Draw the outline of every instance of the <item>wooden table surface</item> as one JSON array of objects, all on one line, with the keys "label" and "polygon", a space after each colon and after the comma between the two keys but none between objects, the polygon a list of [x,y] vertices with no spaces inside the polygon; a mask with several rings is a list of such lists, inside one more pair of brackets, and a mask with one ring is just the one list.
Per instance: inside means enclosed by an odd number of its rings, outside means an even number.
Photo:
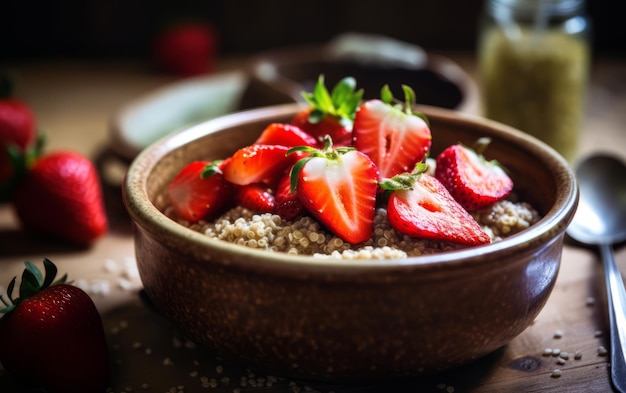
[{"label": "wooden table surface", "polygon": [[[139,297],[141,284],[135,270],[133,243],[129,222],[121,203],[119,188],[106,186],[107,205],[111,224],[110,232],[88,249],[76,249],[50,241],[35,240],[22,233],[9,205],[0,205],[0,285],[6,286],[12,277],[21,273],[25,259],[41,264],[42,257],[50,258],[77,283],[89,291],[102,314],[111,351],[114,392],[143,391],[165,392],[170,391],[199,392],[207,389],[220,392],[254,391],[277,392],[313,391],[326,392],[364,392],[387,391],[436,392],[610,392],[608,357],[597,353],[600,346],[608,347],[608,330],[601,270],[596,252],[566,244],[558,279],[549,301],[532,326],[502,349],[468,366],[431,377],[362,385],[293,380],[224,361],[200,350],[180,336],[171,325],[149,309]],[[48,136],[48,150],[68,148],[82,152],[95,160],[107,147],[109,139],[108,129],[112,115],[124,104],[142,94],[173,81],[173,77],[154,73],[141,64],[133,62],[68,61],[46,61],[12,65],[18,76],[17,95],[33,106],[40,127]],[[626,60],[596,59],[592,67],[586,120],[582,137],[580,156],[597,151],[611,152],[626,159]],[[0,392],[30,392],[0,368]],[[472,55],[448,54],[472,75],[476,75]],[[570,358],[561,365],[556,357],[542,355],[546,347],[571,353]],[[626,248],[618,248],[616,258],[622,269],[626,269]],[[563,371],[559,378],[554,378],[551,373],[557,368]],[[581,350],[582,358],[574,361],[573,354]],[[231,69],[233,64],[224,62],[221,69]]]}]

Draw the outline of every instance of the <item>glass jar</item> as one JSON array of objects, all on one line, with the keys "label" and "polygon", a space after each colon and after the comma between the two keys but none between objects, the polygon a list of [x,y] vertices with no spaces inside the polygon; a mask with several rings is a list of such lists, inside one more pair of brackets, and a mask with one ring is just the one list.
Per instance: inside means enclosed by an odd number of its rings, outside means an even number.
[{"label": "glass jar", "polygon": [[483,18],[481,22],[478,50],[482,110],[485,117],[510,125],[534,136],[550,145],[571,162],[576,158],[580,129],[582,124],[590,55],[590,23],[585,14],[585,0],[486,0]]}]

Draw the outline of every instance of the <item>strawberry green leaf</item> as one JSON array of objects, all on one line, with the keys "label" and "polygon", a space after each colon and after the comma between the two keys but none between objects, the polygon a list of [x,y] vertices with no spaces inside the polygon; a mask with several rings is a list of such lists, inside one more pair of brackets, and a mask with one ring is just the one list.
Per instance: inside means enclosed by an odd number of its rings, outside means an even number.
[{"label": "strawberry green leaf", "polygon": [[331,96],[328,91],[324,84],[324,77],[321,75],[318,80],[314,89],[313,95],[320,108],[333,108],[333,102]]},{"label": "strawberry green leaf", "polygon": [[33,272],[27,268],[23,272],[20,285],[20,295],[19,299],[24,299],[31,296],[37,292],[41,288],[37,279],[37,278]]},{"label": "strawberry green leaf", "polygon": [[[12,304],[8,304],[5,308],[1,309],[0,310],[0,314],[6,314],[12,311],[15,307],[16,306]],[[3,299],[3,303],[5,303]],[[0,298],[2,298],[1,295]]]},{"label": "strawberry green leaf", "polygon": [[413,113],[412,109],[416,102],[416,97],[415,93],[412,88],[411,88],[407,85],[402,85],[402,89],[404,93],[405,99],[405,109],[406,113],[411,114]]},{"label": "strawberry green leaf", "polygon": [[22,274],[19,290],[19,296],[14,299],[13,294],[16,284],[17,277],[13,277],[7,288],[7,292],[8,302],[0,294],[0,300],[6,307],[0,311],[0,313],[7,313],[12,310],[22,301],[51,285],[65,283],[67,279],[67,275],[52,283],[57,273],[57,269],[53,262],[46,258],[44,258],[43,262],[45,270],[45,276],[42,276],[41,270],[39,270],[35,264],[29,261],[24,262],[26,267]]},{"label": "strawberry green leaf", "polygon": [[55,265],[49,259],[45,258],[44,258],[43,262],[45,271],[45,279],[42,284],[42,288],[45,288],[50,286],[54,280],[57,274],[57,269]]},{"label": "strawberry green leaf", "polygon": [[43,277],[40,270],[36,267],[36,265],[29,261],[25,261],[26,269],[31,272],[33,276],[36,280],[37,287],[41,287],[43,284]]},{"label": "strawberry green leaf", "polygon": [[290,192],[292,193],[296,191],[297,189],[299,175],[302,169],[306,164],[312,157],[306,157],[296,162],[293,166],[290,171]]},{"label": "strawberry green leaf", "polygon": [[313,124],[317,124],[329,115],[337,118],[341,124],[347,127],[351,127],[358,107],[361,101],[363,94],[363,89],[356,91],[356,80],[352,77],[346,77],[339,81],[333,88],[330,94],[324,83],[324,76],[320,74],[312,93],[303,91],[302,96],[313,108],[309,114],[308,121]]},{"label": "strawberry green leaf", "polygon": [[381,90],[381,101],[382,101],[387,104],[392,104],[394,99],[393,95],[388,85],[386,83]]},{"label": "strawberry green leaf", "polygon": [[215,174],[223,174],[222,170],[219,167],[219,166],[223,160],[216,160],[207,165],[202,171],[201,174],[201,179],[205,179]]},{"label": "strawberry green leaf", "polygon": [[9,299],[9,301],[13,303],[14,302],[13,293],[16,282],[16,277],[13,277],[13,278],[9,284],[7,290],[7,295]]}]

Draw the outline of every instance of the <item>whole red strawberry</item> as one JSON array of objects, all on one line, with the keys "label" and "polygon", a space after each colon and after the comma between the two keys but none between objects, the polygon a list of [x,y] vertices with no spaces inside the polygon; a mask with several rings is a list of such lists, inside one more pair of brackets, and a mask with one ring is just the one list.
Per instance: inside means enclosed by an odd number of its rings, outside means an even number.
[{"label": "whole red strawberry", "polygon": [[220,213],[231,203],[233,194],[233,185],[224,179],[222,170],[228,161],[217,160],[212,162],[202,161],[194,161],[181,169],[168,186],[168,197],[175,213],[181,218],[191,222],[196,222],[200,220],[214,217]]},{"label": "whole red strawberry", "polygon": [[34,264],[27,262],[17,298],[12,297],[16,278],[11,281],[7,291],[9,299],[0,298],[6,307],[0,311],[5,314],[0,320],[0,361],[6,370],[43,386],[47,392],[88,393],[104,392],[108,384],[110,372],[107,345],[101,318],[93,302],[87,293],[77,287],[65,283],[66,276],[54,282],[57,270],[51,261],[44,259],[45,278]]},{"label": "whole red strawberry", "polygon": [[61,238],[83,245],[87,245],[106,232],[108,224],[99,177],[93,163],[87,158],[79,153],[68,151],[58,151],[39,158],[28,171],[14,194],[13,203],[20,221],[25,229]]},{"label": "whole red strawberry", "polygon": [[15,164],[11,161],[8,149],[12,148],[17,149],[17,153],[24,154],[29,146],[35,141],[36,131],[36,122],[34,114],[32,110],[27,104],[20,100],[12,98],[0,99],[0,185],[4,184],[12,177],[15,170]]},{"label": "whole red strawberry", "polygon": [[163,30],[155,39],[154,55],[159,66],[165,70],[181,76],[194,76],[204,74],[210,72],[214,69],[218,42],[216,31],[210,24],[191,22],[186,22],[174,25]]},{"label": "whole red strawberry", "polygon": [[320,75],[313,92],[304,92],[303,96],[310,106],[302,110],[295,115],[291,122],[315,138],[322,147],[325,135],[329,135],[335,146],[348,146],[352,144],[354,118],[363,94],[363,90],[356,90],[356,82],[354,78],[347,77],[338,82],[329,94],[324,82],[324,76]]},{"label": "whole red strawberry", "polygon": [[488,138],[478,139],[475,149],[459,144],[451,145],[438,155],[435,176],[442,182],[451,195],[467,210],[474,211],[488,206],[507,197],[513,190],[513,181],[496,161],[487,161],[482,153],[490,142]]}]

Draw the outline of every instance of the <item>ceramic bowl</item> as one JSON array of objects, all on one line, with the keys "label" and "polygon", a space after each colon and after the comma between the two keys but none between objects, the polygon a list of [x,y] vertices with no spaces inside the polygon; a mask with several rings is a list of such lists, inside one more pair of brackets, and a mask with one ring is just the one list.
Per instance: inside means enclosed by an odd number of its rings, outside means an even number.
[{"label": "ceramic bowl", "polygon": [[473,143],[478,137],[491,137],[490,154],[508,168],[521,198],[533,204],[544,217],[535,225],[500,242],[474,248],[391,261],[332,261],[251,249],[209,238],[171,220],[161,212],[165,203],[164,192],[169,181],[187,163],[197,159],[226,158],[238,148],[252,142],[269,122],[289,120],[299,108],[293,103],[242,112],[205,122],[160,140],[142,152],[131,164],[123,186],[124,203],[133,221],[137,264],[147,294],[157,308],[196,343],[219,355],[264,367],[279,375],[296,375],[314,378],[402,377],[429,374],[471,362],[509,343],[532,323],[550,296],[559,270],[565,230],[574,213],[578,197],[575,177],[565,160],[546,144],[512,128],[471,115],[430,107],[418,107],[430,120],[434,143],[432,155],[455,142]]}]

